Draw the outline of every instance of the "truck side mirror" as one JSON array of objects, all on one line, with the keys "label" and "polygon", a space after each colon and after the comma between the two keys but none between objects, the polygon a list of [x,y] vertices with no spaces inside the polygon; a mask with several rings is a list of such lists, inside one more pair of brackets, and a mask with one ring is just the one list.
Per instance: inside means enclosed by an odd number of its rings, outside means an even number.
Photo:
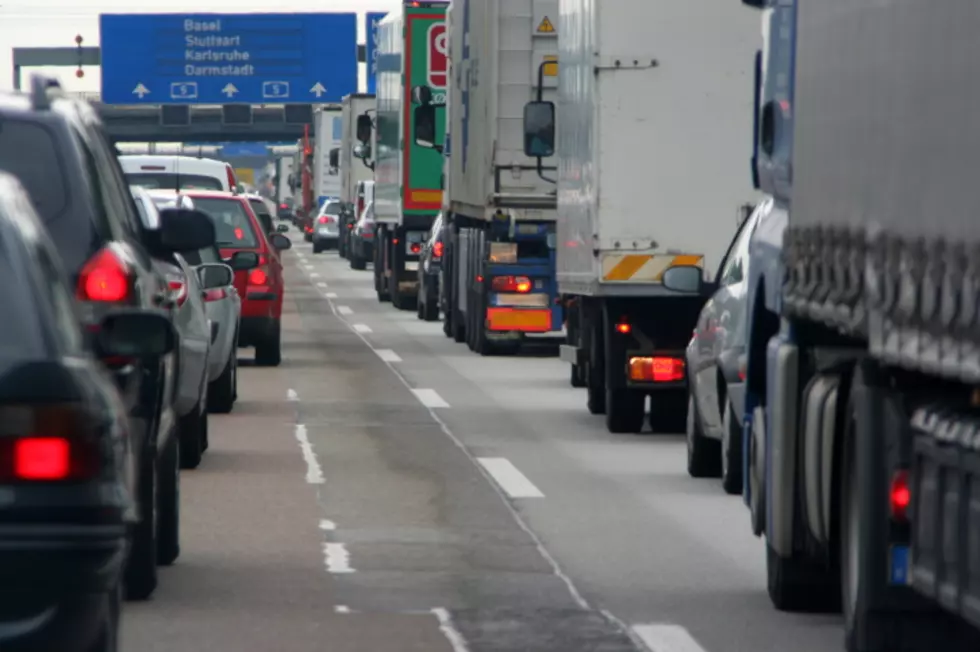
[{"label": "truck side mirror", "polygon": [[370,115],[366,114],[358,115],[356,125],[356,139],[362,143],[368,143],[371,139],[373,124]]},{"label": "truck side mirror", "polygon": [[428,86],[420,85],[412,88],[411,95],[413,104],[424,106],[430,105],[432,101],[432,91]]},{"label": "truck side mirror", "polygon": [[415,136],[414,140],[415,144],[421,147],[432,149],[436,147],[435,137],[436,127],[436,118],[435,107],[429,104],[425,104],[414,109]]},{"label": "truck side mirror", "polygon": [[363,160],[369,158],[371,153],[369,145],[363,143],[354,146],[352,152],[354,157]]},{"label": "truck side mirror", "polygon": [[535,158],[545,158],[555,155],[555,103],[548,101],[533,101],[525,104],[523,117],[524,133],[524,149],[525,155]]},{"label": "truck side mirror", "polygon": [[335,169],[339,167],[339,154],[340,152],[339,148],[334,148],[330,150],[328,155],[329,167]]},{"label": "truck side mirror", "polygon": [[742,0],[742,3],[747,6],[758,9],[763,9],[767,6],[768,0]]}]

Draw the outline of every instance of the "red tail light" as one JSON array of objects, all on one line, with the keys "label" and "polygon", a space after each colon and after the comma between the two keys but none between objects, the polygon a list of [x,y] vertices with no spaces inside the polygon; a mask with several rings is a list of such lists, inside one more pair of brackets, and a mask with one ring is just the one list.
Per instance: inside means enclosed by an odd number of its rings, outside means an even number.
[{"label": "red tail light", "polygon": [[373,231],[370,231],[364,230],[361,235],[364,239],[369,239],[373,238],[374,234]]},{"label": "red tail light", "polygon": [[237,187],[237,180],[234,173],[233,169],[230,165],[226,165],[226,171],[229,185],[229,189],[231,192],[235,192]]},{"label": "red tail light", "polygon": [[491,281],[491,289],[496,292],[503,292],[526,293],[530,292],[532,285],[531,281],[528,277],[522,276],[505,276],[501,277],[494,277]]},{"label": "red tail light", "polygon": [[319,218],[318,222],[321,224],[331,224],[335,221],[333,217],[328,215],[324,215]]},{"label": "red tail light", "polygon": [[627,334],[631,333],[632,327],[628,322],[618,322],[615,327],[616,331],[621,334]]},{"label": "red tail light", "polygon": [[288,205],[284,203],[283,203],[279,205],[280,210],[286,210],[288,207]]},{"label": "red tail light", "polygon": [[167,278],[171,301],[175,303],[178,307],[183,305],[186,302],[188,293],[186,279],[181,276],[174,274],[168,274]]},{"label": "red tail light", "polygon": [[420,253],[422,248],[420,243],[413,243],[411,244],[410,245],[410,252],[413,254],[418,254]]},{"label": "red tail light", "polygon": [[249,272],[248,279],[248,284],[250,285],[259,286],[266,285],[268,281],[268,275],[265,270],[258,268],[254,268]]},{"label": "red tail light", "polygon": [[444,249],[444,245],[442,241],[438,241],[433,244],[433,258],[441,258],[443,254]]},{"label": "red tail light", "polygon": [[[85,480],[93,477],[99,470],[99,449],[89,429],[88,419],[71,405],[42,405],[38,406],[6,406],[1,410],[14,418],[13,435],[0,438],[0,482],[56,482]],[[9,424],[8,418],[4,418],[4,422]]]},{"label": "red tail light", "polygon": [[683,359],[672,357],[631,357],[629,361],[629,375],[631,380],[641,382],[653,382],[658,383],[683,381],[685,377],[685,363]]},{"label": "red tail light", "polygon": [[907,511],[911,501],[911,493],[908,482],[908,471],[904,470],[899,470],[894,473],[891,483],[889,498],[890,504],[891,515],[893,519],[900,522],[907,520]]},{"label": "red tail light", "polygon": [[80,300],[84,301],[114,303],[121,303],[129,301],[132,295],[132,280],[130,271],[127,265],[110,249],[103,249],[85,264],[80,271],[76,296]]},{"label": "red tail light", "polygon": [[214,289],[206,290],[203,294],[203,300],[206,302],[212,302],[222,300],[228,297],[227,291],[223,288],[218,288]]}]

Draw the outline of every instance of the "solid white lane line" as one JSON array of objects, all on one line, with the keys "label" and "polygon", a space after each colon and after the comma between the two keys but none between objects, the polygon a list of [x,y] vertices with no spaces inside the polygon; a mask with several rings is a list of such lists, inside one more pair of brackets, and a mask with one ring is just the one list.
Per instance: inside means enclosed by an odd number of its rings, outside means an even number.
[{"label": "solid white lane line", "polygon": [[398,354],[392,350],[388,349],[376,349],[375,352],[383,361],[391,363],[395,363],[402,362],[402,358]]},{"label": "solid white lane line", "polygon": [[477,460],[486,470],[501,488],[512,498],[543,498],[544,494],[519,470],[506,458],[477,458]]},{"label": "solid white lane line", "polygon": [[326,568],[329,573],[339,574],[352,573],[356,571],[350,565],[350,555],[343,543],[329,542],[324,542],[323,547]]},{"label": "solid white lane line", "polygon": [[463,637],[453,624],[449,612],[443,608],[434,608],[430,611],[436,616],[442,632],[446,637],[454,652],[469,652],[468,645]]},{"label": "solid white lane line", "polygon": [[683,626],[672,624],[647,624],[632,626],[633,631],[652,652],[706,652],[703,648]]},{"label": "solid white lane line", "polygon": [[317,283],[317,286],[321,288],[325,288],[329,286],[328,285],[326,282],[322,282],[322,281]]},{"label": "solid white lane line", "polygon": [[303,457],[307,467],[306,481],[311,484],[323,484],[325,481],[322,468],[319,463],[307,434],[306,426],[302,424],[297,424],[295,428],[295,436],[300,446]]},{"label": "solid white lane line", "polygon": [[293,401],[291,402],[299,401],[299,397],[296,391],[291,388],[287,390],[287,401]]},{"label": "solid white lane line", "polygon": [[353,324],[352,326],[354,330],[360,333],[370,333],[374,330],[369,326],[365,324],[357,323],[359,324]]},{"label": "solid white lane line", "polygon": [[412,388],[411,390],[418,400],[427,408],[449,408],[450,406],[434,389],[420,389]]},{"label": "solid white lane line", "polygon": [[337,293],[333,292],[328,292],[324,294],[325,298],[332,299],[334,299],[338,297]]}]

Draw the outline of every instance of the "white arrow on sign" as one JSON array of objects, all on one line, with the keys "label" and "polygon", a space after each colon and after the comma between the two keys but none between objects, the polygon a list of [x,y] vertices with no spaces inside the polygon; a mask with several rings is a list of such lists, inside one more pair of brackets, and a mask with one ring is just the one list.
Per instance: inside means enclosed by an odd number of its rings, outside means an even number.
[{"label": "white arrow on sign", "polygon": [[327,90],[319,81],[310,89],[310,92],[314,93],[318,98],[322,96]]},{"label": "white arrow on sign", "polygon": [[226,94],[230,98],[239,91],[233,84],[229,83],[222,89],[221,93]]},{"label": "white arrow on sign", "polygon": [[138,95],[139,99],[143,99],[145,95],[150,94],[151,91],[142,83],[138,83],[138,84],[132,92],[133,94]]}]

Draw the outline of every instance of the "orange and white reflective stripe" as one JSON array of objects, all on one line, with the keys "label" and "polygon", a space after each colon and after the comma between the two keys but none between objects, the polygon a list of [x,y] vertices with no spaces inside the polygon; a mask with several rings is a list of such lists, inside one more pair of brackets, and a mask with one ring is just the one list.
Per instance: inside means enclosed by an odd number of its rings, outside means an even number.
[{"label": "orange and white reflective stripe", "polygon": [[661,282],[662,274],[669,268],[675,266],[692,266],[703,267],[704,261],[704,255],[643,254],[633,254],[603,253],[602,258],[602,276],[603,282],[657,283]]}]

